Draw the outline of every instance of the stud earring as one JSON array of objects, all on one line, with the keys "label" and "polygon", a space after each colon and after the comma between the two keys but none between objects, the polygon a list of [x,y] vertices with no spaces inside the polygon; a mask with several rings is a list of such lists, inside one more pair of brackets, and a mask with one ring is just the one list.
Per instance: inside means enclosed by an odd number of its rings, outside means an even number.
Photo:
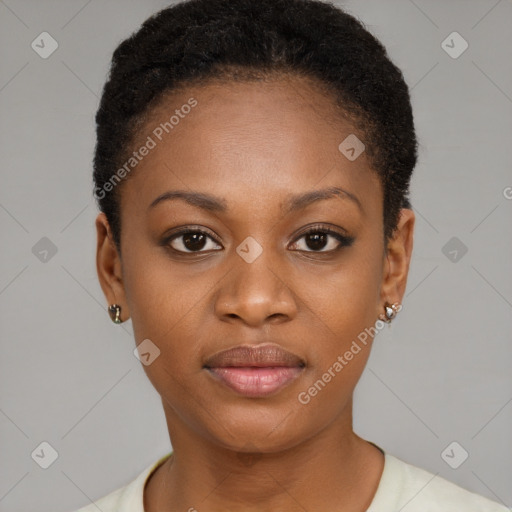
[{"label": "stud earring", "polygon": [[387,323],[391,323],[391,321],[395,318],[397,313],[401,310],[402,306],[401,304],[397,302],[392,304],[390,304],[386,302],[384,308],[384,313],[379,316],[379,319]]},{"label": "stud earring", "polygon": [[118,324],[122,323],[122,321],[120,317],[121,311],[121,306],[117,304],[113,304],[108,307],[108,311],[111,319],[114,323]]}]

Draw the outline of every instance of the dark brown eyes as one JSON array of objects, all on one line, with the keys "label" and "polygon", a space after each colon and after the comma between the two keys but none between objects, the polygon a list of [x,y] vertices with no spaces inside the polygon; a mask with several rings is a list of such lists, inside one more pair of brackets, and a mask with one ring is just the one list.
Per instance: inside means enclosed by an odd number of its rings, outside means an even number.
[{"label": "dark brown eyes", "polygon": [[[354,238],[338,232],[329,227],[314,226],[299,235],[291,245],[292,250],[296,250],[305,252],[328,253],[338,250],[343,247],[349,246],[353,243]],[[179,253],[198,253],[212,251],[222,250],[222,246],[218,243],[212,235],[205,231],[198,229],[186,228],[173,234],[164,240],[163,245],[167,245],[173,250]]]}]

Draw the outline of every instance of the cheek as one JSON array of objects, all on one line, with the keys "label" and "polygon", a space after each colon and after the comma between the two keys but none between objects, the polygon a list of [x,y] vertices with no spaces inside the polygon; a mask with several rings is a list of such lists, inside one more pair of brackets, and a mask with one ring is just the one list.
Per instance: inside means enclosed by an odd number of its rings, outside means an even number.
[{"label": "cheek", "polygon": [[377,252],[360,248],[344,260],[343,264],[329,270],[328,278],[317,276],[302,278],[300,287],[309,311],[308,330],[304,333],[315,344],[307,348],[311,370],[307,385],[317,387],[303,389],[310,398],[321,394],[322,398],[314,399],[318,403],[335,402],[342,406],[345,399],[349,398],[366,364],[370,351],[378,315],[380,291],[381,262],[377,256]]},{"label": "cheek", "polygon": [[163,398],[179,408],[186,407],[187,400],[179,406],[181,399],[187,398],[184,393],[187,387],[185,383],[184,370],[196,368],[199,372],[198,349],[190,342],[195,339],[193,327],[197,309],[201,307],[205,288],[197,287],[183,279],[182,272],[176,271],[177,267],[160,256],[141,254],[133,254],[127,259],[125,288],[131,316],[136,345],[144,346],[144,352],[149,352],[151,360],[146,365],[141,357],[142,367],[153,386]]},{"label": "cheek", "polygon": [[311,298],[311,303],[315,305],[313,320],[316,324],[317,336],[311,336],[314,329],[310,329],[310,339],[315,339],[315,346],[309,350],[309,371],[297,396],[297,401],[305,414],[318,426],[329,422],[346,408],[369,357],[373,339],[376,318],[373,314],[377,287],[369,282],[365,285],[362,281],[362,274],[355,277],[349,276],[331,282],[329,291]]},{"label": "cheek", "polygon": [[376,256],[360,256],[369,253],[361,249],[345,259],[338,265],[327,268],[321,274],[303,273],[295,275],[295,289],[309,311],[319,338],[324,340],[324,353],[332,355],[332,350],[340,350],[365,329],[374,325],[378,317],[380,290],[381,263]]},{"label": "cheek", "polygon": [[129,306],[136,339],[151,337],[162,339],[167,334],[171,335],[174,330],[184,326],[180,323],[201,300],[204,294],[205,287],[198,286],[184,276],[183,267],[166,258],[164,249],[156,248],[151,249],[142,248],[132,250],[126,255],[124,269],[124,281],[127,301]]},{"label": "cheek", "polygon": [[186,265],[171,261],[160,248],[139,248],[127,254],[125,264],[125,284],[126,296],[130,311],[135,339],[137,346],[145,340],[150,340],[158,357],[152,364],[142,366],[149,379],[160,394],[164,395],[169,392],[178,393],[185,380],[194,376],[201,371],[202,344],[206,334],[204,327],[212,309],[210,305],[211,293],[220,277],[213,269],[200,272],[188,270]]}]

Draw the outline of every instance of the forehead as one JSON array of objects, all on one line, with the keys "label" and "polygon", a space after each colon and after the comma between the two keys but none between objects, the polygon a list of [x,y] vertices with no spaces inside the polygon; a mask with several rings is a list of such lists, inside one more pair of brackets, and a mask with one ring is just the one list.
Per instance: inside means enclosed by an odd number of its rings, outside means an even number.
[{"label": "forehead", "polygon": [[123,197],[123,203],[143,207],[167,189],[187,189],[210,192],[223,197],[228,192],[233,201],[238,199],[264,202],[276,199],[276,192],[302,191],[329,186],[339,186],[364,196],[375,196],[380,186],[377,176],[370,168],[364,152],[352,162],[340,151],[339,146],[348,136],[364,138],[344,116],[342,108],[334,102],[334,98],[310,79],[286,76],[277,79],[235,82],[212,81],[205,85],[187,87],[165,95],[149,113],[134,145],[135,150],[151,140],[151,148],[138,163]]}]

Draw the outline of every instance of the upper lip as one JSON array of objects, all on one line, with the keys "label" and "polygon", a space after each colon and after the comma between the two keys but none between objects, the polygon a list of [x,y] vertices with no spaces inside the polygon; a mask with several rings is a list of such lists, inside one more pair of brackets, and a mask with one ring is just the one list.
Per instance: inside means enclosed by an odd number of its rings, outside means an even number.
[{"label": "upper lip", "polygon": [[267,343],[256,345],[241,345],[225,350],[216,353],[207,359],[204,365],[206,368],[233,367],[290,367],[305,366],[305,362],[298,356],[273,343]]}]

